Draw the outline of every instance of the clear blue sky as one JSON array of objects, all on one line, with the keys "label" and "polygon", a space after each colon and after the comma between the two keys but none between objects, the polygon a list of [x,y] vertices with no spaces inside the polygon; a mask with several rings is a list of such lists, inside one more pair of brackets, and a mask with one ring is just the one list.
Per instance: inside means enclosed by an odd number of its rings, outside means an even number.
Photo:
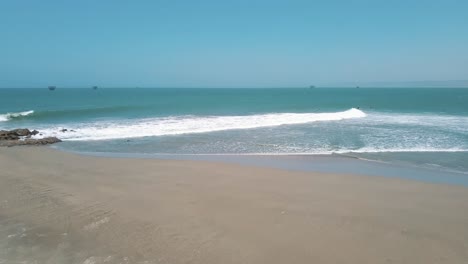
[{"label": "clear blue sky", "polygon": [[43,87],[49,85],[65,87],[91,86],[148,87],[281,87],[344,82],[364,82],[468,79],[468,1],[436,0],[334,1],[216,0],[158,1],[78,0],[0,0],[0,87]]}]

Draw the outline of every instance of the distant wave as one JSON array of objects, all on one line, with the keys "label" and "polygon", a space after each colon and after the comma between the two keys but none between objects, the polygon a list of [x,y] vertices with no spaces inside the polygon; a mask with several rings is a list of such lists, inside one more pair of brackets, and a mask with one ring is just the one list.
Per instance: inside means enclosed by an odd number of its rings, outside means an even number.
[{"label": "distant wave", "polygon": [[207,116],[203,117],[191,116],[181,116],[161,118],[153,118],[112,122],[86,123],[68,126],[67,129],[74,131],[64,133],[58,132],[63,127],[58,127],[40,130],[44,135],[51,136],[57,135],[64,140],[100,140],[143,137],[154,136],[175,135],[195,133],[202,133],[227,130],[242,129],[249,129],[287,125],[302,124],[322,121],[338,121],[347,119],[360,118],[366,117],[366,113],[358,109],[353,108],[346,111],[327,113],[276,113],[256,115],[240,116]]},{"label": "distant wave", "polygon": [[0,121],[7,121],[17,117],[26,118],[32,120],[38,121],[45,120],[54,121],[62,119],[71,120],[78,118],[108,115],[112,115],[119,112],[123,112],[136,108],[132,106],[114,106],[112,107],[103,107],[81,108],[73,109],[51,110],[33,111],[29,111],[17,113],[9,113],[4,115],[0,115]]},{"label": "distant wave", "polygon": [[31,115],[35,112],[32,110],[28,111],[12,113],[0,114],[0,122],[8,121],[13,119],[18,118],[24,117],[30,115]]}]

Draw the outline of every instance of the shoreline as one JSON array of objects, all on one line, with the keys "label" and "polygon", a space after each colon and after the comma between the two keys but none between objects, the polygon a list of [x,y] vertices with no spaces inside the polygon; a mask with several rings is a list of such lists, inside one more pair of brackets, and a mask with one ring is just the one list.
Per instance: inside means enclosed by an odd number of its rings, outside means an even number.
[{"label": "shoreline", "polygon": [[468,259],[468,202],[468,192],[465,187],[442,184],[435,184],[397,178],[318,172],[304,172],[211,161],[138,159],[82,156],[46,147],[0,148],[0,260],[4,263],[122,263],[310,263],[465,263]]},{"label": "shoreline", "polygon": [[375,160],[351,155],[337,153],[331,154],[272,154],[268,153],[264,154],[196,154],[134,153],[96,152],[75,151],[63,148],[57,145],[51,145],[49,148],[78,155],[109,158],[150,159],[161,160],[177,160],[181,161],[186,160],[196,161],[223,162],[240,165],[244,165],[303,172],[352,174],[381,177],[399,178],[424,182],[457,185],[468,187],[468,172],[457,171],[457,170],[429,168],[412,164],[400,164],[390,161]]}]

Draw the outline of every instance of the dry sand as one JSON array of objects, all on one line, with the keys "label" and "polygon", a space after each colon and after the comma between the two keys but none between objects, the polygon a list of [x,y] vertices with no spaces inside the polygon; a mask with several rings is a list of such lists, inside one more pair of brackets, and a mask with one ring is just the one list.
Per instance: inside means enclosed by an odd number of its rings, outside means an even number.
[{"label": "dry sand", "polygon": [[0,148],[0,264],[21,263],[176,263],[228,264],[233,263],[401,263],[468,263],[468,189],[463,187],[423,183],[390,178],[316,173],[305,173],[200,161],[175,161],[90,157],[60,152],[46,147],[20,147],[16,148]]}]

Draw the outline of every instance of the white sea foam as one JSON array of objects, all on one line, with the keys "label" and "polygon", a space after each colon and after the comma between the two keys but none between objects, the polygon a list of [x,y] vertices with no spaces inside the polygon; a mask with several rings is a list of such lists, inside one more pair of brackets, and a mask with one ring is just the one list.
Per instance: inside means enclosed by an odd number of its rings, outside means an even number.
[{"label": "white sea foam", "polygon": [[[440,152],[447,153],[468,152],[468,148],[451,148],[423,147],[393,148],[389,148],[365,147],[363,148],[355,149],[345,148],[338,150],[330,150],[325,148],[313,149],[302,149],[296,152],[285,151],[281,150],[278,152],[268,152],[264,153],[260,152],[248,153],[234,153],[212,154],[200,154],[203,155],[264,155],[268,156],[285,155],[328,155],[335,154],[370,153],[425,153]],[[189,155],[195,155],[193,154],[186,154]],[[175,155],[181,155],[180,153]]]},{"label": "white sea foam", "polygon": [[35,112],[32,110],[28,111],[12,113],[0,114],[0,122],[8,121],[14,118],[20,117],[23,116],[27,116],[32,114]]},{"label": "white sea foam", "polygon": [[195,133],[202,133],[227,130],[240,129],[248,129],[286,125],[302,124],[322,121],[338,121],[346,119],[361,118],[366,117],[365,113],[358,109],[353,108],[346,111],[329,113],[275,113],[258,115],[240,116],[207,116],[203,117],[189,116],[185,116],[143,119],[111,122],[98,122],[67,126],[68,132],[63,133],[59,132],[63,127],[58,127],[41,129],[43,136],[57,136],[64,140],[100,140],[143,137],[154,136],[175,135]]},{"label": "white sea foam", "polygon": [[366,148],[362,148],[353,150],[351,149],[341,150],[333,152],[334,153],[340,154],[353,153],[396,153],[403,152],[401,153],[408,152],[450,152],[448,153],[455,152],[468,152],[468,149],[460,148],[445,148],[429,147],[425,147],[403,148],[390,148],[384,149],[386,148],[364,147]]},{"label": "white sea foam", "polygon": [[396,113],[371,113],[372,117],[371,122],[376,123],[396,125],[412,125],[426,127],[433,127],[437,126],[446,129],[450,129],[454,131],[464,132],[468,132],[468,117],[466,116],[439,115],[435,114],[422,114]]},{"label": "white sea foam", "polygon": [[[276,152],[259,152],[237,153],[156,153],[146,154],[124,153],[119,154],[113,153],[110,155],[124,157],[133,155],[140,157],[168,156],[295,156],[302,155],[306,156],[308,155],[315,156],[320,155],[347,154],[360,153],[358,154],[373,153],[429,153],[436,152],[449,153],[468,152],[468,149],[458,148],[392,148],[386,149],[367,147],[366,148],[354,149],[329,150],[325,149],[317,149],[309,150],[305,149],[295,152],[282,151]],[[105,152],[78,152],[90,155],[100,155],[104,156],[110,154]]]}]

